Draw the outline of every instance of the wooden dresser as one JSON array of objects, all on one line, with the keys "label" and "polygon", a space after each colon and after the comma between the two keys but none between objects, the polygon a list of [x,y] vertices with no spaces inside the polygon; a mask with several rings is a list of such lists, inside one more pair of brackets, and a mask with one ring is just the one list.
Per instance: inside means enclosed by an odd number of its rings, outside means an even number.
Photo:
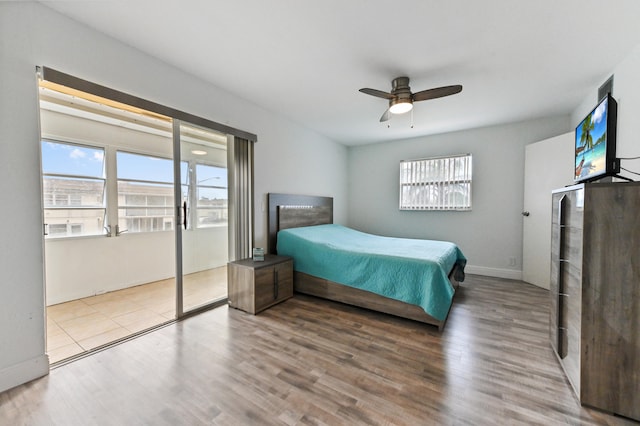
[{"label": "wooden dresser", "polygon": [[230,306],[253,314],[255,314],[293,296],[293,259],[289,257],[272,255],[267,254],[264,261],[254,261],[250,258],[231,262],[228,265],[228,298]]},{"label": "wooden dresser", "polygon": [[550,338],[552,346],[569,380],[582,404],[635,419],[640,421],[640,183],[595,183],[571,186],[553,192],[552,241]]}]

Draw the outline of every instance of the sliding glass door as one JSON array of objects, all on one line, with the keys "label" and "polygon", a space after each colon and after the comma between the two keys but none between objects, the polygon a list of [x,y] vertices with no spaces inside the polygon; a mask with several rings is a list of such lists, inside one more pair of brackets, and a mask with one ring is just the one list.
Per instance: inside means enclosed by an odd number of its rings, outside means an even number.
[{"label": "sliding glass door", "polygon": [[[253,236],[252,148],[255,135],[139,98],[47,68],[39,68],[42,140],[43,215],[47,297],[47,351],[54,363],[181,317],[187,313],[225,303],[227,295],[227,263],[229,259],[229,223],[234,228],[233,253],[239,247],[248,253]],[[233,217],[229,217],[229,189],[236,189],[232,201]],[[229,168],[237,171],[229,179]],[[234,153],[228,163],[227,151]]]},{"label": "sliding glass door", "polygon": [[44,248],[47,313],[47,352],[52,363],[59,362],[170,321],[176,319],[174,233],[175,225],[172,126],[171,119],[47,82],[40,82],[40,110]]},{"label": "sliding glass door", "polygon": [[228,198],[227,159],[227,136],[212,130],[176,120],[174,124],[174,174],[176,181],[175,189],[176,209],[180,224],[176,234],[177,268],[177,298],[178,316],[227,297],[226,265],[228,260]]}]

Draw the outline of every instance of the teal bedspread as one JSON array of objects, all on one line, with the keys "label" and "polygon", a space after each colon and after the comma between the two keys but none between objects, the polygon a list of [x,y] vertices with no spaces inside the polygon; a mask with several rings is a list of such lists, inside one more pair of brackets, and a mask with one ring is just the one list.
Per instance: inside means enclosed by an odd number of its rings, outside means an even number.
[{"label": "teal bedspread", "polygon": [[454,243],[439,241],[385,237],[368,234],[339,225],[331,224],[279,230],[277,238],[277,254],[291,256],[294,260],[294,270],[345,285],[358,288],[408,303],[421,306],[425,312],[438,320],[445,320],[452,302],[454,291],[448,279],[448,275],[456,262],[463,268],[466,263],[466,258]]}]

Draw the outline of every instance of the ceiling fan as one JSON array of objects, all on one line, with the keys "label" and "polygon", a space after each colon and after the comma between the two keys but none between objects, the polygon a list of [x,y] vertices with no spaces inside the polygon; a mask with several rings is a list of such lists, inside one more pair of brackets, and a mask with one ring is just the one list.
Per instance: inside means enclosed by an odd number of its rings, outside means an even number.
[{"label": "ceiling fan", "polygon": [[360,92],[389,100],[389,106],[380,119],[381,123],[389,120],[390,114],[401,114],[410,111],[413,107],[414,102],[438,98],[456,94],[462,91],[462,85],[454,85],[435,88],[412,93],[409,84],[409,77],[397,77],[392,82],[392,89],[390,93],[370,88],[363,88],[359,90]]}]

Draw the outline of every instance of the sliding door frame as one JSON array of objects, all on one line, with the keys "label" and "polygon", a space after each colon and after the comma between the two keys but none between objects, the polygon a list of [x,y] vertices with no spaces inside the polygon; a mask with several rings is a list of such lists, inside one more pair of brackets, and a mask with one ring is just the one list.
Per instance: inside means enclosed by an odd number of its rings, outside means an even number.
[{"label": "sliding door frame", "polygon": [[[176,320],[228,302],[225,298],[184,313],[183,275],[182,224],[181,218],[183,214],[181,202],[182,196],[180,182],[181,178],[180,145],[180,124],[184,122],[213,130],[228,135],[227,139],[243,139],[251,143],[257,142],[257,136],[253,134],[182,111],[141,98],[64,73],[48,67],[37,67],[37,73],[42,80],[57,84],[98,97],[140,109],[166,117],[172,121],[172,129],[174,160],[175,233],[176,255],[175,269],[176,281]],[[251,204],[247,206],[230,206],[235,213],[241,207],[250,207],[251,211],[244,214],[250,216],[251,222],[247,231],[251,234],[248,241],[253,242],[254,222],[252,182],[251,183]],[[233,224],[229,229],[236,229],[241,224]],[[230,240],[236,236],[229,233]],[[230,195],[230,205],[234,202]]]},{"label": "sliding door frame", "polygon": [[174,229],[176,262],[175,267],[176,289],[176,318],[182,318],[184,315],[184,307],[183,303],[184,299],[183,278],[183,246],[182,241],[183,225],[187,213],[182,211],[182,196],[181,173],[181,148],[180,150],[181,139],[180,130],[181,120],[177,119],[172,119],[172,130],[174,178],[174,201],[175,209],[174,213],[175,217],[175,225]]}]

